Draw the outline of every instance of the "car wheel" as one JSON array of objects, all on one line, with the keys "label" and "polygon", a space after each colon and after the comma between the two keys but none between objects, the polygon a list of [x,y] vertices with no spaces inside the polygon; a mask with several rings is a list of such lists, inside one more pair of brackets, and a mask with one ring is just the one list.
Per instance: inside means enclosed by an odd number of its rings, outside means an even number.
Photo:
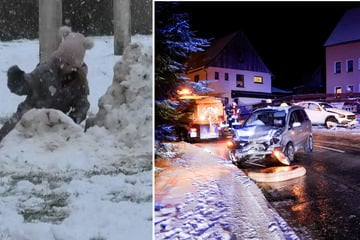
[{"label": "car wheel", "polygon": [[286,155],[291,163],[292,161],[293,163],[295,154],[295,149],[292,143],[288,143],[285,148],[284,155],[285,153],[285,157]]},{"label": "car wheel", "polygon": [[310,135],[309,135],[304,148],[305,152],[306,152],[308,153],[313,151],[313,137]]},{"label": "car wheel", "polygon": [[325,126],[328,130],[329,129],[333,128],[337,126],[338,122],[335,117],[331,116],[329,117],[325,120]]}]

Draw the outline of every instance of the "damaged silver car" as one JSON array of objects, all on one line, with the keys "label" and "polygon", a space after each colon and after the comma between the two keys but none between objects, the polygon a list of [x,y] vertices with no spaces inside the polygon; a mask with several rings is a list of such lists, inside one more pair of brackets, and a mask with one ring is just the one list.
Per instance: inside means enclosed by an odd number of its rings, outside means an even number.
[{"label": "damaged silver car", "polygon": [[313,143],[312,124],[302,106],[281,106],[279,107],[268,107],[255,110],[244,122],[239,129],[234,129],[234,136],[227,144],[229,151],[229,158],[234,164],[240,166],[246,163],[258,165],[257,161],[269,158],[275,159],[284,165],[290,165],[294,160],[296,152],[303,150],[306,152],[312,152],[313,148]]}]

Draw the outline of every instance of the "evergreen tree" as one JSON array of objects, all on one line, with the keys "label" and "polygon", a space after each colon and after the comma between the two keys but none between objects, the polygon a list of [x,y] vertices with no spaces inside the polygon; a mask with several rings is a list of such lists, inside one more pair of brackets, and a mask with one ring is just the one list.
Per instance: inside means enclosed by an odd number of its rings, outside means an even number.
[{"label": "evergreen tree", "polygon": [[194,32],[190,28],[188,14],[177,11],[177,2],[156,2],[155,5],[155,137],[157,140],[166,139],[174,139],[175,136],[176,126],[182,122],[187,118],[189,105],[184,101],[179,102],[177,91],[182,86],[186,85],[188,81],[185,76],[186,66],[185,62],[189,58],[190,54],[200,51],[209,44],[208,40],[196,37]]}]

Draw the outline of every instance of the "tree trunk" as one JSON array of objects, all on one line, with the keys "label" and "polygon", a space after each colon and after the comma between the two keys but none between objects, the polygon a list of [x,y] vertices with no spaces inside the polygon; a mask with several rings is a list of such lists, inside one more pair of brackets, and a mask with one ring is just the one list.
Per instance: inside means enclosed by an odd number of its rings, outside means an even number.
[{"label": "tree trunk", "polygon": [[40,62],[44,62],[50,55],[53,51],[57,49],[58,45],[59,45],[60,39],[58,35],[58,30],[62,23],[62,0],[39,0],[39,42],[40,46],[39,51]]},{"label": "tree trunk", "polygon": [[117,55],[122,55],[126,46],[130,44],[131,38],[131,19],[130,0],[113,0],[113,4],[114,26],[114,54]]}]

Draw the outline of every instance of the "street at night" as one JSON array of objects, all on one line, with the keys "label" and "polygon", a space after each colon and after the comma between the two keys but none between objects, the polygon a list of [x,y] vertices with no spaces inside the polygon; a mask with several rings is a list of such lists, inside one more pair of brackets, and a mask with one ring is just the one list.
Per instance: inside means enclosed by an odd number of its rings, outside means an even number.
[{"label": "street at night", "polygon": [[[356,143],[360,141],[360,135],[352,134],[351,130],[347,131],[343,134],[336,132],[314,131],[314,151],[310,153],[299,152],[295,164],[302,165],[307,170],[304,176],[285,181],[269,183],[257,183],[267,199],[271,204],[293,229],[301,239],[358,239],[360,226],[360,209],[357,204],[360,200],[360,177],[358,173],[360,169],[360,163],[358,156],[360,149]],[[226,157],[226,151],[225,140],[206,142],[195,144],[200,148],[224,158]],[[240,169],[246,173],[254,170],[259,167],[249,167]]]}]

